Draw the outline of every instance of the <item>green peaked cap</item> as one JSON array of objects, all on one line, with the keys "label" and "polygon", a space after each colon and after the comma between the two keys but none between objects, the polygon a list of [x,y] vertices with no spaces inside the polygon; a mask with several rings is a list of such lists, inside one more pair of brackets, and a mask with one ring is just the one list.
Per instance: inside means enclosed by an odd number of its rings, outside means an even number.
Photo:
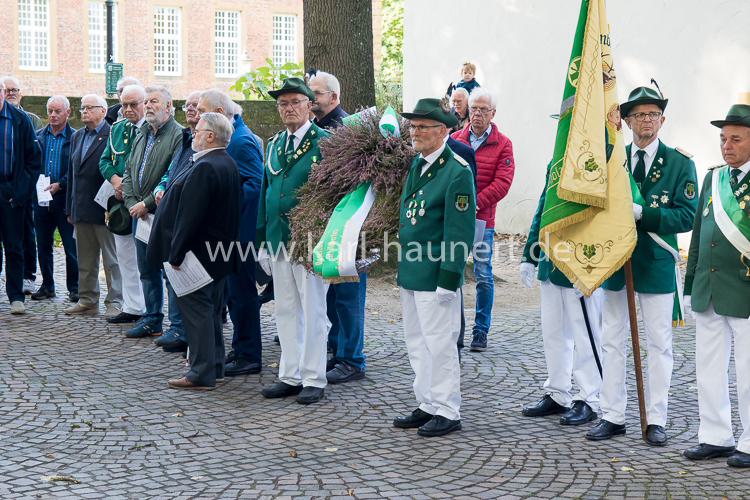
[{"label": "green peaked cap", "polygon": [[711,121],[711,124],[720,128],[726,125],[737,125],[750,127],[750,105],[744,104],[736,104],[731,106],[724,120],[719,120]]},{"label": "green peaked cap", "polygon": [[272,90],[268,92],[271,97],[278,99],[281,95],[289,93],[295,93],[302,94],[309,98],[311,101],[315,101],[315,96],[312,90],[306,85],[302,79],[295,77],[292,77],[285,79],[281,88],[276,90]]},{"label": "green peaked cap", "polygon": [[411,113],[400,113],[405,119],[428,119],[440,122],[450,128],[456,125],[458,122],[456,118],[451,112],[446,100],[431,98],[423,98],[418,101],[414,109]]},{"label": "green peaked cap", "polygon": [[663,95],[658,91],[649,87],[636,87],[630,94],[627,101],[620,105],[620,113],[623,118],[628,116],[632,108],[638,105],[645,104],[656,104],[663,112],[667,105],[668,99],[663,98]]}]

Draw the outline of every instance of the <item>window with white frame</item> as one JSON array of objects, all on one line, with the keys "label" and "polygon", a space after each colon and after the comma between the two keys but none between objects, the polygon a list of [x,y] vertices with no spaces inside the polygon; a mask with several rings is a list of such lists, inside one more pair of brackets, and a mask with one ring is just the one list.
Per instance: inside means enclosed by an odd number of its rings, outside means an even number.
[{"label": "window with white frame", "polygon": [[297,16],[293,15],[273,15],[273,32],[272,59],[275,65],[282,65],[288,62],[296,62],[297,26]]},{"label": "window with white frame", "polygon": [[154,72],[158,75],[181,75],[181,50],[182,46],[181,41],[181,9],[172,7],[156,7],[154,19]]},{"label": "window with white frame", "polygon": [[[103,73],[107,62],[107,23],[106,6],[104,2],[100,1],[90,1],[88,7],[88,27],[89,49],[89,72]],[[117,4],[113,4],[113,57],[117,60]]]},{"label": "window with white frame", "polygon": [[215,72],[217,77],[236,77],[239,71],[239,59],[241,38],[240,37],[240,11],[215,11]]},{"label": "window with white frame", "polygon": [[[18,0],[19,58],[19,68],[30,70],[50,70],[50,43],[49,0]],[[4,23],[8,29],[8,23]]]}]

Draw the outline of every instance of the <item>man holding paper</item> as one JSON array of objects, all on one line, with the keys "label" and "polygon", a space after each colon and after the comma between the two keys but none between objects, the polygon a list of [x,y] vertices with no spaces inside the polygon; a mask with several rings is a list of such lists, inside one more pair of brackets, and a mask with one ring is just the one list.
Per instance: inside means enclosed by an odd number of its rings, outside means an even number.
[{"label": "man holding paper", "polygon": [[[203,113],[196,128],[192,144],[194,165],[187,175],[175,178],[168,187],[162,199],[154,221],[147,249],[148,264],[153,267],[163,264],[176,295],[188,341],[191,365],[184,377],[168,380],[169,387],[176,389],[209,390],[214,388],[217,380],[224,378],[224,345],[221,314],[226,275],[238,270],[239,255],[231,249],[239,236],[239,220],[241,195],[239,172],[236,164],[225,150],[234,129],[228,119],[221,113]],[[219,250],[220,246],[229,251],[228,258]]]},{"label": "man holding paper", "polygon": [[[684,451],[685,458],[697,461],[726,456],[728,466],[750,468],[750,319],[750,169],[750,105],[738,104],[731,107],[725,119],[710,122],[721,129],[721,151],[727,164],[710,170],[703,183],[690,246],[685,284],[685,302],[692,305],[696,323],[696,370],[700,424],[698,434],[699,445]],[[735,443],[732,425],[728,372],[733,340],[739,412],[743,433]]]},{"label": "man holding paper", "polygon": [[105,301],[107,307],[105,315],[109,317],[118,315],[122,300],[120,271],[116,257],[114,239],[105,224],[105,209],[95,201],[95,196],[104,180],[99,169],[99,160],[105,147],[110,128],[104,119],[107,107],[104,99],[98,95],[90,94],[82,97],[80,110],[84,127],[75,132],[72,138],[70,168],[68,176],[69,184],[67,191],[66,210],[69,222],[75,226],[79,274],[79,301],[63,311],[67,314],[95,313],[98,309],[99,293],[99,263],[101,254],[108,286],[108,291]]},{"label": "man holding paper", "polygon": [[42,285],[31,296],[32,300],[39,300],[56,297],[53,270],[53,245],[55,228],[59,231],[66,257],[66,284],[71,302],[78,302],[78,264],[72,225],[67,220],[65,209],[70,157],[70,146],[74,130],[68,122],[71,113],[69,100],[65,96],[57,95],[49,98],[47,104],[48,125],[37,132],[37,136],[42,152],[42,174],[48,182],[45,192],[51,199],[43,203],[41,194],[34,209],[39,264],[43,280]]}]

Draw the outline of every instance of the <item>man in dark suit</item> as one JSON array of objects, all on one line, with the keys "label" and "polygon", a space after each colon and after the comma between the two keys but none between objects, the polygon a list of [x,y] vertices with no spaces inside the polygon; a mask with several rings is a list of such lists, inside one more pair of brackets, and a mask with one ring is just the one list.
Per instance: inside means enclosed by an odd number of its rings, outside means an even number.
[{"label": "man in dark suit", "polygon": [[54,231],[58,230],[64,247],[66,259],[66,281],[70,302],[78,302],[78,265],[72,225],[67,222],[66,205],[70,156],[70,147],[74,130],[68,122],[71,112],[69,100],[60,94],[49,98],[47,105],[48,125],[37,132],[43,160],[41,173],[49,177],[50,184],[47,188],[53,199],[46,204],[34,203],[34,219],[36,228],[39,265],[43,280],[42,285],[31,296],[32,300],[41,300],[56,297],[53,269],[53,253]]},{"label": "man in dark suit", "polygon": [[104,181],[99,168],[99,160],[107,144],[110,127],[104,119],[107,107],[104,98],[90,93],[81,99],[81,109],[82,121],[85,126],[74,133],[71,145],[71,156],[66,208],[69,223],[73,224],[75,228],[79,273],[79,301],[63,311],[67,314],[97,313],[98,309],[99,293],[99,265],[100,253],[103,260],[108,289],[105,299],[106,310],[105,316],[110,317],[119,314],[122,302],[121,277],[117,260],[113,234],[105,226],[105,209],[93,200]]},{"label": "man in dark suit", "polygon": [[6,275],[6,289],[8,298],[11,303],[11,314],[21,314],[25,313],[23,285],[24,259],[22,243],[24,231],[24,210],[29,206],[31,193],[40,169],[40,152],[31,122],[27,115],[5,101],[6,84],[0,80],[0,241],[5,249]]},{"label": "man in dark suit", "polygon": [[[228,119],[220,113],[204,113],[196,128],[192,146],[195,151],[193,168],[184,170],[171,181],[159,205],[147,248],[146,258],[153,267],[165,262],[178,272],[188,253],[192,252],[213,280],[201,288],[177,298],[188,340],[191,365],[185,376],[167,381],[170,388],[178,389],[209,390],[215,387],[216,381],[224,378],[224,349],[221,315],[226,275],[238,270],[238,255],[231,250],[238,237],[241,193],[239,172],[236,164],[225,150],[234,129]],[[226,259],[219,250],[221,245],[230,252]]]}]

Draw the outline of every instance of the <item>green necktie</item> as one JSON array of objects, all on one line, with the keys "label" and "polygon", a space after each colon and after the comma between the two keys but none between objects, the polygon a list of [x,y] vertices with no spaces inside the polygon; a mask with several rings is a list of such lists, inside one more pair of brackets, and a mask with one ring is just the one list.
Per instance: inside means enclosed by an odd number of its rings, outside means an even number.
[{"label": "green necktie", "polygon": [[420,157],[417,162],[416,168],[419,175],[420,178],[421,176],[423,167],[427,164],[427,160],[423,157]]},{"label": "green necktie", "polygon": [[730,174],[730,186],[734,191],[737,187],[739,183],[739,177],[742,171],[738,168],[732,168]]},{"label": "green necktie", "polygon": [[645,180],[646,172],[645,160],[644,159],[646,153],[645,150],[639,150],[635,153],[638,157],[635,168],[633,172],[633,176],[634,180],[639,187],[639,189]]},{"label": "green necktie", "polygon": [[288,138],[288,140],[285,152],[288,156],[294,152],[294,138],[295,138],[294,134],[290,134]]}]

